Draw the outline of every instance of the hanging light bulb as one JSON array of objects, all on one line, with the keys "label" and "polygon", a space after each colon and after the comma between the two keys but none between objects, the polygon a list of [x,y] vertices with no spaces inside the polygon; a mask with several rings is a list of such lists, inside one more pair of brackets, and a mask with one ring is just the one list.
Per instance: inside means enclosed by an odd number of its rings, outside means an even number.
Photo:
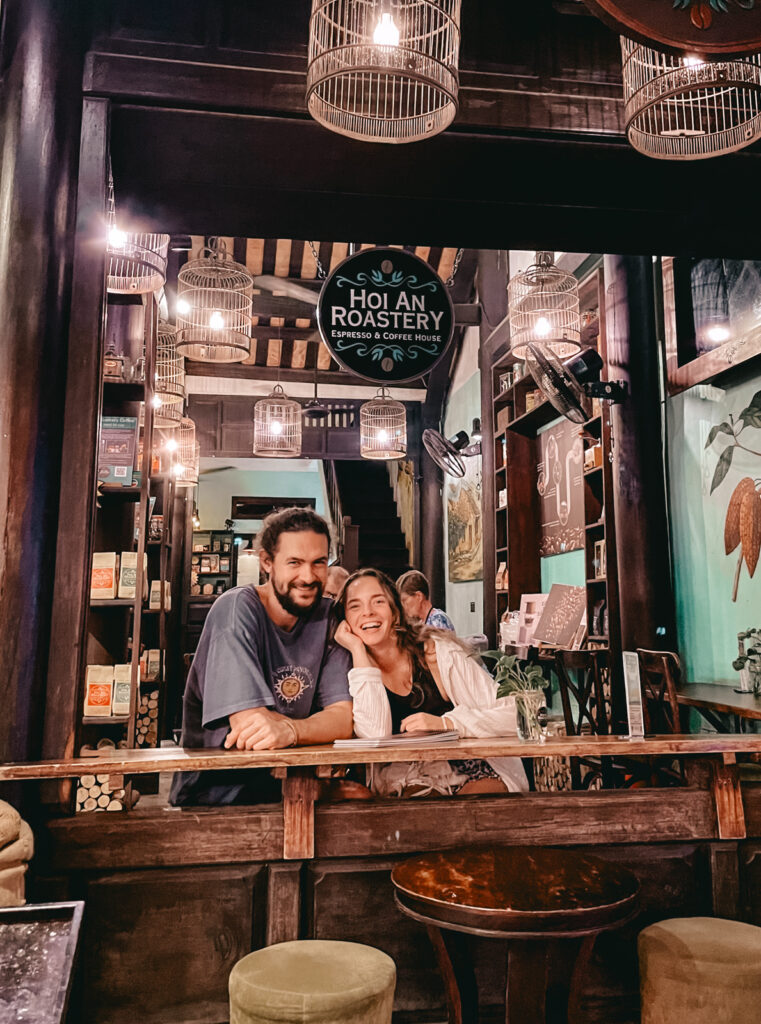
[{"label": "hanging light bulb", "polygon": [[224,319],[222,315],[219,311],[216,310],[212,312],[209,321],[209,327],[213,330],[217,331],[224,328]]},{"label": "hanging light bulb", "polygon": [[512,278],[508,285],[508,300],[510,324],[510,352],[518,360],[524,360],[529,343],[539,342],[562,360],[580,349],[581,328],[579,310],[578,281],[573,275],[554,266],[554,252],[538,251],[533,265]]},{"label": "hanging light bulb", "polygon": [[178,314],[186,314],[190,312],[191,307],[189,303],[186,299],[182,298],[178,298],[176,305],[176,310]]},{"label": "hanging light bulb", "polygon": [[124,249],[127,243],[127,234],[114,225],[109,229],[108,238],[108,244],[110,248],[119,250]]},{"label": "hanging light bulb", "polygon": [[173,438],[170,438],[166,440],[164,447],[168,451],[173,452],[178,449],[178,444],[177,440]]},{"label": "hanging light bulb", "polygon": [[407,435],[406,414],[404,406],[391,398],[385,388],[381,387],[376,397],[360,406],[360,453],[363,458],[371,459],[390,460],[403,458],[407,450]]},{"label": "hanging light bulb", "polygon": [[251,340],[251,294],[252,278],[245,267],[230,257],[222,240],[217,238],[211,246],[203,248],[197,256],[185,264],[178,275],[177,328],[177,348],[179,353],[188,359],[223,363],[243,361],[250,354]]},{"label": "hanging light bulb", "polygon": [[302,442],[302,413],[301,406],[297,401],[289,399],[280,385],[276,384],[269,396],[257,402],[254,408],[254,434],[253,453],[260,456],[290,458],[297,457],[301,454]]},{"label": "hanging light bulb", "polygon": [[398,47],[400,39],[400,33],[393,19],[391,13],[383,12],[377,24],[373,34],[373,42],[377,45]]},{"label": "hanging light bulb", "polygon": [[369,142],[404,143],[432,137],[447,128],[457,113],[461,0],[393,0],[394,17],[389,9],[393,1],[375,2],[368,0],[312,0],[307,75],[307,106],[312,117],[326,127],[348,137]]}]

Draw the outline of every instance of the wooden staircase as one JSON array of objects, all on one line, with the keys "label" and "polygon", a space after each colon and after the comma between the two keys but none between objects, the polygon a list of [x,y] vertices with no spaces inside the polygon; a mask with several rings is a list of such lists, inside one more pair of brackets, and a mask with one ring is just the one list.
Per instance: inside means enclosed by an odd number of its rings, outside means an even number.
[{"label": "wooden staircase", "polygon": [[353,526],[358,527],[358,567],[371,567],[379,569],[386,573],[395,581],[400,574],[410,568],[405,540],[385,465],[364,461],[335,461],[335,466],[343,516],[350,518]]}]

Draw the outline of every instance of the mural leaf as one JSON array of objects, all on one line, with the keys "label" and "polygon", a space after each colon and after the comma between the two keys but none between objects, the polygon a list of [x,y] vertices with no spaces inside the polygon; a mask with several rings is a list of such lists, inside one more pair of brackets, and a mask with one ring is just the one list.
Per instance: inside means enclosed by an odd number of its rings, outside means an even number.
[{"label": "mural leaf", "polygon": [[735,447],[734,445],[729,445],[722,453],[717,464],[712,481],[710,492],[712,494],[715,489],[719,486],[726,476],[731,464]]},{"label": "mural leaf", "polygon": [[761,429],[761,390],[752,397],[750,404],[739,414],[744,427],[750,426]]},{"label": "mural leaf", "polygon": [[725,543],[725,554],[729,555],[741,542],[740,523],[742,502],[747,494],[755,494],[755,487],[753,479],[749,477],[745,477],[738,483],[733,492],[730,499],[725,519],[724,539]]},{"label": "mural leaf", "polygon": [[746,492],[742,500],[740,515],[740,534],[742,555],[746,563],[749,575],[752,579],[761,551],[761,496],[754,491]]},{"label": "mural leaf", "polygon": [[721,433],[733,436],[733,432],[728,422],[724,422],[714,426],[710,430],[705,446],[706,449],[710,447],[720,432]]}]

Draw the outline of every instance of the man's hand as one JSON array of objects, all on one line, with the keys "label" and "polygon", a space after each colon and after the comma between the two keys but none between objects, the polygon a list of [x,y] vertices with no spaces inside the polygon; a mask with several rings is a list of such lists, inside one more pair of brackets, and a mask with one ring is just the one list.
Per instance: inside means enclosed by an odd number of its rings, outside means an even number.
[{"label": "man's hand", "polygon": [[417,713],[407,717],[403,720],[400,727],[402,732],[431,731],[440,731],[447,728],[446,721],[441,717],[425,713]]},{"label": "man's hand", "polygon": [[240,750],[266,750],[290,747],[299,740],[294,722],[282,715],[266,708],[254,708],[233,713],[229,716],[230,730],[224,742],[224,746],[229,749],[235,747]]}]

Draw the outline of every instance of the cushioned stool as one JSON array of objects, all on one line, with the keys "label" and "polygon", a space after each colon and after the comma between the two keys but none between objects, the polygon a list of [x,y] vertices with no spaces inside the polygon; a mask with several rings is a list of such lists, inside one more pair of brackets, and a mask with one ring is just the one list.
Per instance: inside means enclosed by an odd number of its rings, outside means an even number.
[{"label": "cushioned stool", "polygon": [[663,921],[644,929],[638,937],[642,1010],[641,1023],[646,1024],[757,1024],[761,1018],[761,928],[735,921],[712,918],[678,918]]},{"label": "cushioned stool", "polygon": [[277,944],[256,951],[243,958],[234,966],[229,979],[230,1007],[230,1024],[349,1024],[391,1024],[396,972],[394,961],[380,950],[357,943],[321,940],[303,940]]}]

